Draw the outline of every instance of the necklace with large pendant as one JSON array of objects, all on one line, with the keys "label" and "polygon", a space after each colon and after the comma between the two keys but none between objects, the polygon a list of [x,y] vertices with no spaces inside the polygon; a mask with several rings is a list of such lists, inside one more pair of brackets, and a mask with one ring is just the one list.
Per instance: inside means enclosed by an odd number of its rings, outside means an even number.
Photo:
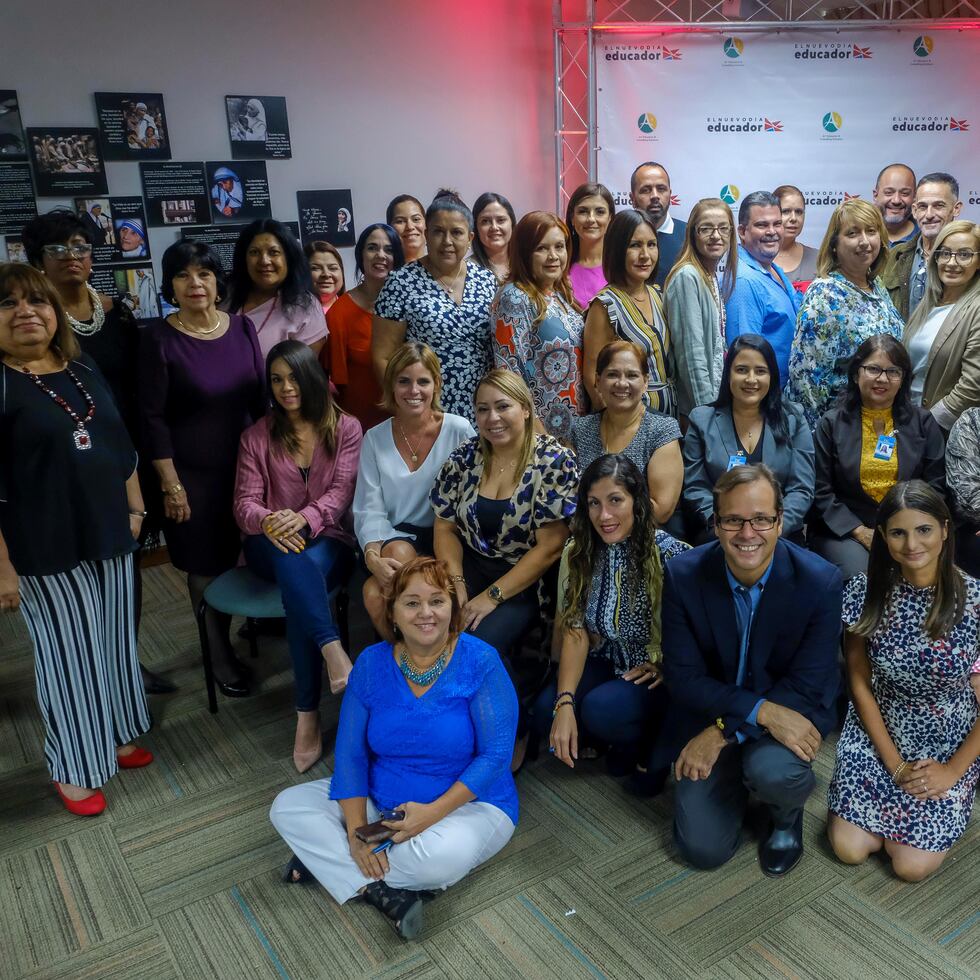
[{"label": "necklace with large pendant", "polygon": [[86,426],[92,419],[95,413],[95,406],[93,398],[83,386],[79,379],[66,365],[65,372],[75,385],[86,403],[87,411],[85,418],[80,418],[68,404],[66,400],[41,381],[40,377],[25,366],[21,367],[23,371],[40,390],[51,398],[62,410],[66,412],[75,424],[73,435],[75,448],[80,451],[91,450],[92,442]]},{"label": "necklace with large pendant", "polygon": [[404,677],[412,683],[422,687],[430,685],[438,678],[446,667],[449,650],[448,646],[442,652],[434,663],[427,669],[420,671],[413,662],[405,649],[400,652],[398,658],[399,667]]}]

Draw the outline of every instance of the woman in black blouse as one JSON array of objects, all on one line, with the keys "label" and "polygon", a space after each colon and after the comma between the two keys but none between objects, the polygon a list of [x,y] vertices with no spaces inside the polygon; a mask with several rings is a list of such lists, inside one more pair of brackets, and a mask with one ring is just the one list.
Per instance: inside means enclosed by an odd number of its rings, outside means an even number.
[{"label": "woman in black blouse", "polygon": [[45,755],[57,791],[69,812],[81,815],[101,813],[107,803],[100,789],[118,769],[148,765],[153,756],[132,742],[151,727],[137,665],[132,553],[145,515],[136,469],[136,454],[108,386],[91,359],[81,353],[55,289],[41,273],[23,264],[0,264],[0,577],[0,611],[22,610],[34,643],[38,696],[46,730]]},{"label": "woman in black blouse", "polygon": [[[92,269],[93,237],[88,226],[68,209],[57,209],[29,221],[21,233],[29,262],[44,274],[59,296],[69,324],[83,353],[91,357],[108,384],[132,441],[138,446],[136,366],[138,343],[138,328],[130,309],[119,299],[101,295],[88,282]],[[148,463],[143,463],[139,476],[149,511],[141,531],[141,543],[161,529],[162,514],[154,488],[156,482]],[[172,683],[142,667],[143,681],[147,693],[168,693],[176,690]],[[137,631],[142,601],[141,578],[137,560],[136,589]]]}]

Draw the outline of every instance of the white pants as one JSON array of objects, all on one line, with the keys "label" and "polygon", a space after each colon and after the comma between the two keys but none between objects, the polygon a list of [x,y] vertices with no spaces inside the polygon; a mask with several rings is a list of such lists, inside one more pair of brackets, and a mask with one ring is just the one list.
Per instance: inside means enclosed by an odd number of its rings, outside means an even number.
[{"label": "white pants", "polygon": [[[474,868],[488,860],[505,846],[516,828],[505,812],[492,804],[474,801],[465,804],[417,836],[387,849],[389,869],[383,880],[392,887],[419,890],[444,889],[460,880]],[[351,855],[343,812],[338,802],[329,799],[330,779],[325,779],[297,785],[282,791],[274,801],[270,815],[273,825],[295,854],[339,904],[346,902],[373,880],[363,875]],[[369,798],[367,804],[368,823],[381,818],[377,808]]]}]

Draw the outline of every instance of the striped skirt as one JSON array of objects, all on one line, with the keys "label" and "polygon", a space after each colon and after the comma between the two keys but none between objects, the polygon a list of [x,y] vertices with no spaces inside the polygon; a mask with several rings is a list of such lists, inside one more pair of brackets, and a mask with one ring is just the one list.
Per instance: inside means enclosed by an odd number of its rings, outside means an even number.
[{"label": "striped skirt", "polygon": [[151,727],[138,661],[135,625],[134,568],[131,554],[104,560],[85,561],[66,573],[20,577],[21,608],[34,644],[38,701],[46,731],[45,756],[54,781],[94,789],[103,786],[118,770],[116,748],[129,743]]}]

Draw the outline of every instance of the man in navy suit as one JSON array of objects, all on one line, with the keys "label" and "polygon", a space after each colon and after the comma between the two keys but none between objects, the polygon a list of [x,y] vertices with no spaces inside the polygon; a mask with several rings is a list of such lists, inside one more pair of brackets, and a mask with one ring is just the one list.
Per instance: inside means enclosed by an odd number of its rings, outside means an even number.
[{"label": "man in navy suit", "polygon": [[842,580],[836,566],[782,539],[781,487],[768,467],[743,465],[722,474],[714,489],[714,521],[717,540],[679,556],[666,565],[662,607],[663,673],[674,708],[665,729],[675,738],[675,840],[685,861],[698,868],[714,868],[726,862],[737,850],[747,799],[751,792],[769,808],[773,831],[760,847],[761,870],[774,878],[788,873],[802,858],[803,807],[816,782],[811,768],[823,738],[836,722],[836,702],[841,682],[838,655],[841,626]]}]

